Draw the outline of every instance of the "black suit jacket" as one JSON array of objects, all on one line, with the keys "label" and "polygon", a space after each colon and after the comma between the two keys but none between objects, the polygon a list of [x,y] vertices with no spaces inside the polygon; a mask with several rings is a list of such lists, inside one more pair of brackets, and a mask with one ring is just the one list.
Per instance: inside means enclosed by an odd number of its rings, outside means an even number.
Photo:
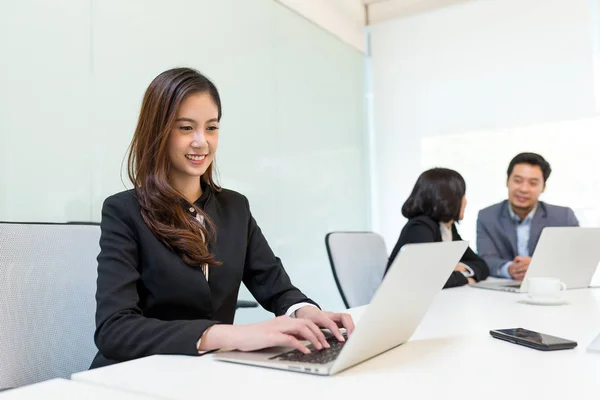
[{"label": "black suit jacket", "polygon": [[187,264],[156,237],[143,221],[134,191],[122,192],[105,199],[102,212],[100,250],[98,257],[97,302],[95,339],[99,352],[92,363],[92,368],[156,354],[172,354],[197,355],[197,341],[208,327],[218,323],[233,324],[238,291],[243,281],[261,306],[277,315],[284,315],[290,306],[300,302],[314,303],[293,286],[279,259],[274,255],[250,211],[247,199],[241,194],[228,190],[216,192],[205,186],[203,196],[195,203],[206,212],[216,226],[216,239],[209,243],[209,249],[223,265],[210,267],[208,283],[200,268]]},{"label": "black suit jacket", "polygon": [[[410,219],[402,230],[399,238],[389,258],[386,273],[403,245],[409,243],[442,242],[442,237],[438,222],[429,217],[421,215]],[[469,246],[460,261],[470,267],[475,274],[474,279],[478,281],[486,279],[489,275],[489,270],[485,261],[471,250]],[[467,278],[460,272],[454,270],[443,288],[446,288],[464,285],[468,283]],[[455,225],[453,223],[452,228],[452,236],[453,241],[463,240],[458,233]]]}]

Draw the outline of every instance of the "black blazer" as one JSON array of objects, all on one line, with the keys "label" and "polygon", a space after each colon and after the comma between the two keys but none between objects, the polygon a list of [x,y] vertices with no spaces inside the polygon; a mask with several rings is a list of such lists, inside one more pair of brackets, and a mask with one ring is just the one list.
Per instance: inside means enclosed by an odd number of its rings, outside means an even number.
[{"label": "black blazer", "polygon": [[316,304],[293,286],[279,259],[274,255],[250,211],[247,199],[241,194],[228,190],[216,192],[205,186],[203,194],[196,204],[208,214],[216,228],[216,238],[208,246],[222,266],[210,267],[208,283],[200,268],[188,265],[156,237],[143,221],[134,191],[121,192],[106,199],[103,205],[101,225],[100,252],[98,256],[97,301],[95,341],[99,351],[90,368],[99,367],[119,362],[156,354],[198,355],[196,343],[207,328],[218,323],[233,324],[238,291],[243,281],[257,301],[266,309],[278,315],[284,315],[290,306],[300,302]]},{"label": "black blazer", "polygon": [[[389,269],[392,263],[403,245],[411,243],[441,242],[442,238],[439,223],[427,216],[422,215],[410,219],[402,230],[399,238],[389,258],[386,270]],[[470,246],[459,261],[469,266],[475,274],[474,278],[477,282],[486,279],[489,275],[489,270],[485,261],[471,250]],[[464,285],[468,283],[467,279],[461,272],[453,271],[444,287],[445,288],[460,286]],[[463,240],[458,233],[454,223],[452,226],[452,237],[453,241]]]}]

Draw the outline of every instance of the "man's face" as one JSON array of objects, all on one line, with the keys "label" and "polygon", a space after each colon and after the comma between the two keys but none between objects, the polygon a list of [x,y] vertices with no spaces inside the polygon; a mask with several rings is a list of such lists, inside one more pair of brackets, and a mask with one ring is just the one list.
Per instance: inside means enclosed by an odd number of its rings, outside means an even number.
[{"label": "man's face", "polygon": [[541,194],[545,189],[545,184],[542,171],[540,166],[523,163],[515,165],[511,174],[508,178],[507,183],[509,201],[514,211],[528,211],[534,208]]}]

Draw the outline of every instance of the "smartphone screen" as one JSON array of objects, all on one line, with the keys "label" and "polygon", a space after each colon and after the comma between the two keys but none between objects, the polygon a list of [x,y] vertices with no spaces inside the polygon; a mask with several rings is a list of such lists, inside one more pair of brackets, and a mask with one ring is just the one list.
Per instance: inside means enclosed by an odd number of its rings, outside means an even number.
[{"label": "smartphone screen", "polygon": [[568,346],[569,347],[574,347],[578,344],[572,341],[554,336],[533,331],[522,328],[514,328],[510,329],[506,329],[494,330],[501,335],[514,338],[518,342],[528,342],[536,347],[553,348]]}]

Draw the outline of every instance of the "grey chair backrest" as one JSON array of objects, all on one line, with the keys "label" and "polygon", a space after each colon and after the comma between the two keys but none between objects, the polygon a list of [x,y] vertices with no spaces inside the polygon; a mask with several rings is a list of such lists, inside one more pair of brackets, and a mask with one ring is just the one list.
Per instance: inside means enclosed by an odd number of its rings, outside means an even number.
[{"label": "grey chair backrest", "polygon": [[99,252],[100,229],[99,225],[69,224],[0,223],[0,389],[17,387],[57,377],[69,378],[71,374],[88,368],[97,350],[93,341],[97,268],[96,258]]},{"label": "grey chair backrest", "polygon": [[380,235],[372,232],[331,232],[326,235],[325,242],[334,278],[343,301],[347,308],[358,307],[369,303],[376,290],[382,281],[387,263],[388,256],[384,240]]}]

